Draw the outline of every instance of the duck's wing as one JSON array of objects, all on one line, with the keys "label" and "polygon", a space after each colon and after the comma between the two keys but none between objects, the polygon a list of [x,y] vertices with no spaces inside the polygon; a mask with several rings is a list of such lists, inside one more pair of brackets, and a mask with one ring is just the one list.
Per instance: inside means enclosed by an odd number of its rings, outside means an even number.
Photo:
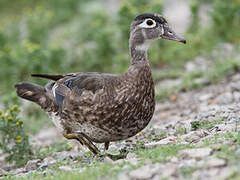
[{"label": "duck's wing", "polygon": [[76,93],[76,95],[80,96],[83,92],[84,91],[90,91],[94,94],[97,90],[103,89],[107,84],[109,85],[115,81],[117,76],[112,74],[99,73],[95,72],[84,72],[82,73],[76,73],[68,74],[64,76],[60,75],[35,74],[31,76],[37,77],[50,79],[56,81],[55,83],[51,85],[51,88],[49,88],[52,92],[56,100],[57,104],[61,107],[66,96],[68,96],[71,94]]}]

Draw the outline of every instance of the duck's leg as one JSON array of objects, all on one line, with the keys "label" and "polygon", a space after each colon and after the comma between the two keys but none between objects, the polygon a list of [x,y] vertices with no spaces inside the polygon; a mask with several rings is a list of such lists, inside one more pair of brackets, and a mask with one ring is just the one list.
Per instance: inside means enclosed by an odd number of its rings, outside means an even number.
[{"label": "duck's leg", "polygon": [[[102,156],[101,154],[97,147],[93,144],[89,137],[83,133],[69,133],[66,131],[64,131],[63,134],[64,137],[68,139],[75,139],[79,141],[82,145],[86,145],[90,151],[94,153],[95,155],[99,155]],[[120,152],[120,155],[112,155],[107,153],[103,155],[103,156],[107,156],[113,160],[115,160],[122,159],[126,157],[127,153],[124,153]],[[109,147],[109,142],[106,142],[104,145],[105,150],[107,150]]]},{"label": "duck's leg", "polygon": [[109,146],[110,142],[105,142],[104,145],[104,151],[108,150],[109,148]]},{"label": "duck's leg", "polygon": [[86,145],[90,151],[92,151],[95,155],[100,154],[100,152],[97,147],[93,144],[89,137],[83,133],[69,133],[66,131],[64,131],[63,134],[64,137],[68,139],[75,139],[79,141],[82,145]]}]

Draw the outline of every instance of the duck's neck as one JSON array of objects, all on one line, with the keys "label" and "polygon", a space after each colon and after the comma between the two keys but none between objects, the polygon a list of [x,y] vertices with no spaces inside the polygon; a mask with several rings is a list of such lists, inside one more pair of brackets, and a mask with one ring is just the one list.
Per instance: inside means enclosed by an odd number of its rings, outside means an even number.
[{"label": "duck's neck", "polygon": [[135,45],[130,43],[130,48],[129,46],[131,58],[131,65],[142,63],[148,64],[148,61],[147,52],[150,45],[150,42],[146,42],[144,43],[139,45]]},{"label": "duck's neck", "polygon": [[134,46],[137,43],[133,43],[133,45],[130,42],[130,48],[129,46],[131,58],[131,64],[127,71],[120,77],[123,78],[123,82],[127,81],[134,82],[133,84],[138,84],[139,86],[139,88],[144,80],[146,82],[145,85],[149,83],[152,84],[153,84],[152,75],[147,56],[147,52],[149,45],[150,44],[144,44],[140,46]]}]

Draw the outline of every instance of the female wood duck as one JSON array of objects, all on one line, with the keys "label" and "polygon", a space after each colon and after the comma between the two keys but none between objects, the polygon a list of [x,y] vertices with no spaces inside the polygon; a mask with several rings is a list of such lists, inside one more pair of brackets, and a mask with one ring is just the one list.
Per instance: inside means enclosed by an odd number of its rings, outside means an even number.
[{"label": "female wood duck", "polygon": [[77,139],[81,144],[85,145],[95,154],[101,153],[93,143],[105,143],[105,149],[108,149],[109,143],[113,141],[124,140],[137,134],[147,126],[153,115],[155,107],[154,94],[154,84],[147,56],[147,51],[150,45],[154,40],[161,39],[166,39],[186,43],[186,40],[178,36],[168,25],[166,20],[160,14],[141,14],[135,18],[131,25],[130,34],[129,47],[131,58],[131,64],[127,71],[121,75],[117,75],[94,72],[83,72],[64,75],[56,75],[34,74],[32,76],[55,80],[49,83],[44,87],[30,83],[20,83],[16,85],[17,93],[20,97],[37,103],[46,112],[63,135],[68,139]]}]

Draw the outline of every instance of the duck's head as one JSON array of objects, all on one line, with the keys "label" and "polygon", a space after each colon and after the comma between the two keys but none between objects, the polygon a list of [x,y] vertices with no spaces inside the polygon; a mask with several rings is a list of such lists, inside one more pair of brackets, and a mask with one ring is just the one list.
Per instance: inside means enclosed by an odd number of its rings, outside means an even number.
[{"label": "duck's head", "polygon": [[146,13],[144,14],[138,15],[134,20],[131,25],[130,44],[131,48],[134,47],[134,49],[139,50],[147,50],[150,44],[153,40],[161,39],[165,39],[186,43],[186,40],[176,34],[169,26],[167,22],[161,15],[157,14]]}]

